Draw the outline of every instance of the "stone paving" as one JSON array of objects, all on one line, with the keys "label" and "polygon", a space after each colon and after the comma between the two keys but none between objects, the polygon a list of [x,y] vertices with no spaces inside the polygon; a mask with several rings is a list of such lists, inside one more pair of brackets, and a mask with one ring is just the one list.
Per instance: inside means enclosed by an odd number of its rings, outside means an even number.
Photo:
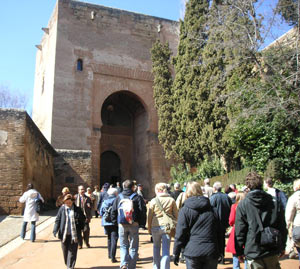
[{"label": "stone paving", "polygon": [[[21,229],[23,222],[23,218],[24,217],[20,216],[10,215],[12,216],[0,216],[0,247],[4,246],[5,245],[9,242],[16,238],[20,235]],[[37,226],[49,219],[51,216],[55,216],[57,210],[52,210],[54,211],[48,211],[40,215],[39,220],[37,223]],[[27,231],[31,230],[30,229],[30,223],[28,223],[27,227]],[[29,238],[29,232],[25,235]]]},{"label": "stone paving", "polygon": [[[0,268],[11,269],[39,269],[43,268],[48,269],[54,269],[67,268],[64,264],[60,243],[58,239],[53,237],[52,233],[54,218],[49,216],[47,220],[43,224],[39,225],[41,232],[37,227],[37,239],[35,243],[31,243],[28,239],[24,241],[19,238],[12,241],[0,249]],[[77,269],[119,269],[119,264],[112,264],[107,257],[106,237],[100,223],[100,219],[93,218],[91,222],[91,236],[90,240],[91,248],[85,248],[78,250],[78,254],[76,266]],[[147,233],[147,231],[140,231],[140,243],[139,260],[136,268],[141,268],[148,269],[152,268],[152,245],[150,242],[150,237]],[[285,269],[299,268],[299,262],[296,260],[285,259],[281,261],[281,267]],[[231,259],[231,255],[226,255],[226,264],[217,266],[221,269],[227,269],[232,268]],[[177,267],[173,264],[171,264],[171,269],[184,269],[185,265],[181,264]],[[6,250],[7,253],[3,254],[3,250],[7,245],[11,245],[9,250]],[[117,259],[119,262],[119,248],[117,251]],[[0,231],[2,228],[3,222],[0,222]]]}]

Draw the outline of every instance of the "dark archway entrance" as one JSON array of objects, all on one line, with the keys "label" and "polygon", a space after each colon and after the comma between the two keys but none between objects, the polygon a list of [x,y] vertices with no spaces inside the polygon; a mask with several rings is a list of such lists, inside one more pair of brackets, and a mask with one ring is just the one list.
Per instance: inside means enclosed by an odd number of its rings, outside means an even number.
[{"label": "dark archway entrance", "polygon": [[115,185],[115,183],[121,179],[121,171],[120,166],[121,168],[121,163],[120,159],[118,155],[112,151],[107,151],[101,154],[100,168],[101,170],[100,182],[107,182]]},{"label": "dark archway entrance", "polygon": [[120,171],[119,175],[122,181],[126,179],[133,179],[143,184],[148,185],[150,180],[149,164],[148,147],[149,146],[147,129],[149,124],[148,115],[144,106],[136,95],[128,91],[120,91],[109,96],[104,102],[102,106],[101,113],[102,124],[100,146],[101,151],[100,172],[100,184],[105,183],[106,174],[111,176],[113,172],[108,170],[114,169],[106,160],[102,160],[103,157],[107,158],[104,153],[109,152],[113,152],[119,156],[120,162]]}]

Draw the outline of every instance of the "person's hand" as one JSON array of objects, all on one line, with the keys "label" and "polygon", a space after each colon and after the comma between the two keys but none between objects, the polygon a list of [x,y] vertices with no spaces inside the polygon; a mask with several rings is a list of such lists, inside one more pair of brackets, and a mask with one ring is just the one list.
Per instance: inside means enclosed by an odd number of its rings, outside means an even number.
[{"label": "person's hand", "polygon": [[285,250],[284,250],[279,254],[279,258],[282,258],[285,254]]},{"label": "person's hand", "polygon": [[174,265],[178,266],[179,260],[179,255],[175,255],[177,256],[174,256],[174,262],[173,260],[174,264]]},{"label": "person's hand", "polygon": [[239,258],[238,259],[240,263],[243,263],[244,261],[244,256],[242,255],[237,257]]}]

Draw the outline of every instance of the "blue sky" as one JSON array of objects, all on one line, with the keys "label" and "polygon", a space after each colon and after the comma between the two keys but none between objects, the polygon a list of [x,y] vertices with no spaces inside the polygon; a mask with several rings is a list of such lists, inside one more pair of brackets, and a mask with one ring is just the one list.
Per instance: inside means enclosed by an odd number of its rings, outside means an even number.
[{"label": "blue sky", "polygon": [[[0,85],[6,86],[13,91],[18,91],[26,94],[29,98],[28,110],[32,104],[32,100],[34,80],[36,49],[35,45],[40,43],[43,33],[41,28],[46,27],[55,5],[56,0],[9,0],[1,2],[0,17],[0,33],[1,37],[0,48],[1,55],[0,76]],[[178,20],[182,14],[184,0],[96,0],[83,1],[87,2],[136,12],[165,18],[174,20]],[[275,37],[285,32],[287,29],[286,25],[279,23],[275,32]],[[277,0],[265,0],[268,4],[277,2]],[[264,9],[264,13],[268,11],[270,7],[268,6]]]},{"label": "blue sky", "polygon": [[[0,48],[1,55],[0,76],[0,85],[6,86],[13,91],[18,91],[29,96],[28,110],[32,104],[36,53],[37,48],[34,46],[40,43],[43,34],[42,27],[46,27],[57,0],[9,0],[1,2],[0,17],[0,33],[1,37]],[[90,0],[86,2],[123,9],[136,12],[165,18],[174,20],[178,20],[180,16],[181,4],[181,0],[152,0],[148,1],[134,0]]]}]

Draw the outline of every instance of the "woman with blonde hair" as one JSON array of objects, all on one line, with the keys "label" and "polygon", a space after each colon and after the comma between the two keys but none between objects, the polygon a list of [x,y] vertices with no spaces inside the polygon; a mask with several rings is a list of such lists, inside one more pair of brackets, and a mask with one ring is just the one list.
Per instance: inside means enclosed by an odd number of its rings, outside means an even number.
[{"label": "woman with blonde hair", "polygon": [[[164,183],[158,183],[155,187],[156,198],[152,199],[149,206],[148,215],[148,230],[151,235],[152,233],[153,241],[153,269],[170,269],[170,248],[171,236],[166,232],[165,228],[168,223],[166,223],[166,215],[170,216],[171,219],[177,219],[178,215],[177,207],[175,201],[167,192],[167,185]],[[162,256],[160,253],[162,247]]]},{"label": "woman with blonde hair", "polygon": [[[237,269],[240,268],[240,263],[238,258],[236,254],[234,238],[235,228],[236,209],[240,201],[241,201],[245,198],[245,194],[242,192],[238,192],[236,195],[236,199],[235,203],[231,206],[231,210],[229,218],[229,225],[232,226],[226,248],[226,252],[229,252],[233,254],[233,269]],[[245,260],[245,267],[243,268],[247,268],[247,263]]]},{"label": "woman with blonde hair", "polygon": [[184,253],[187,269],[216,269],[217,267],[219,254],[218,249],[218,231],[219,223],[207,197],[203,196],[201,185],[197,182],[191,182],[187,184],[186,199],[183,206],[180,210],[176,230],[175,240],[173,253],[174,257],[174,264],[178,265],[181,249],[184,248]]},{"label": "woman with blonde hair", "polygon": [[289,236],[292,240],[294,244],[296,247],[299,257],[299,262],[300,260],[300,179],[298,179],[294,181],[293,186],[294,192],[290,197],[288,200],[285,213],[285,217],[287,226],[289,232]]},{"label": "woman with blonde hair", "polygon": [[58,208],[62,205],[64,204],[64,197],[68,194],[70,194],[69,188],[68,187],[64,187],[62,190],[62,194],[59,196],[58,197],[56,201],[56,207],[58,207]]}]

